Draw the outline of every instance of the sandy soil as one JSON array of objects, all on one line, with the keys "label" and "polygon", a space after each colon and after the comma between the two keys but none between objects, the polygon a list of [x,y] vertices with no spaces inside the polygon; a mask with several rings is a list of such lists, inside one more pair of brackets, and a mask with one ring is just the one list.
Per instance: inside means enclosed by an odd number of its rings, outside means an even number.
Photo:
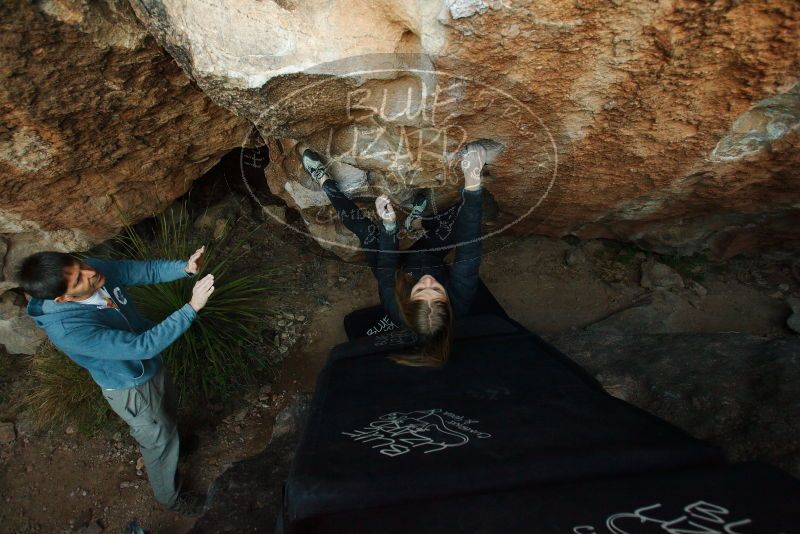
[{"label": "sandy soil", "polygon": [[[14,442],[0,447],[0,531],[9,532],[120,531],[133,519],[149,532],[175,533],[188,531],[194,521],[163,510],[153,500],[145,477],[137,474],[136,465],[139,454],[132,439],[123,431],[88,437],[75,433],[33,431],[18,407],[25,371],[19,363],[11,363],[0,386],[0,421],[14,421],[19,435]],[[252,239],[251,267],[266,265],[280,268],[282,278],[270,304],[276,309],[306,315],[298,341],[276,367],[273,383],[252,386],[225,406],[210,407],[206,416],[187,420],[201,436],[200,448],[182,464],[193,486],[204,490],[230,463],[262,450],[269,439],[273,417],[293,391],[313,391],[317,374],[332,346],[345,340],[341,319],[351,310],[377,303],[376,285],[368,268],[334,259],[309,241],[270,222]],[[583,327],[645,298],[650,292],[639,285],[639,268],[643,253],[612,243],[592,242],[573,245],[563,240],[530,237],[500,239],[487,246],[481,269],[484,280],[510,315],[532,330],[544,334]],[[736,331],[767,336],[791,335],[783,324],[790,311],[784,297],[799,292],[785,261],[736,259],[716,266],[698,259],[673,262],[686,279],[696,278],[708,292],[702,297],[689,288],[674,291],[678,301],[665,311],[662,328],[687,331]],[[274,318],[265,317],[265,329],[276,329]],[[571,265],[564,260],[572,250]]]}]

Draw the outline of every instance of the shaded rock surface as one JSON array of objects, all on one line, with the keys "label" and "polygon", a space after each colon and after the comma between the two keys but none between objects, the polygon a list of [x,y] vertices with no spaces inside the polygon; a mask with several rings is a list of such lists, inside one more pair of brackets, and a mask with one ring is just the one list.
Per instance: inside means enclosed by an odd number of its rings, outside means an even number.
[{"label": "shaded rock surface", "polygon": [[787,326],[796,333],[800,334],[800,298],[791,298],[787,300],[789,305],[790,305],[792,312],[787,321]]},{"label": "shaded rock surface", "polygon": [[214,481],[209,491],[209,503],[207,512],[198,520],[191,532],[196,533],[237,532],[273,532],[276,525],[282,502],[283,488],[299,437],[310,406],[310,395],[298,393],[276,417],[270,442],[266,450],[257,456],[237,462]]},{"label": "shaded rock surface", "polygon": [[[623,239],[662,253],[707,251],[719,258],[766,248],[796,247],[799,235],[800,91],[798,84],[800,4],[791,0],[757,0],[749,2],[609,2],[602,0],[523,2],[469,1],[400,2],[352,0],[329,2],[167,2],[159,0],[131,0],[138,18],[214,101],[251,120],[262,135],[278,143],[302,141],[334,160],[336,179],[351,177],[355,168],[370,172],[351,191],[366,201],[385,191],[404,210],[417,187],[435,187],[439,207],[455,203],[460,176],[457,149],[464,141],[480,141],[493,150],[485,181],[500,210],[497,227],[523,233]],[[271,189],[313,221],[326,200],[300,170],[295,153],[286,150],[287,161],[268,176]],[[335,222],[312,222],[310,234],[346,241],[342,233],[330,231]]]},{"label": "shaded rock surface", "polygon": [[636,333],[647,334],[681,332],[684,328],[682,321],[682,314],[690,304],[679,295],[663,290],[659,290],[645,295],[629,306],[615,312],[609,316],[586,327],[587,331],[621,334],[631,334]]},{"label": "shaded rock surface", "polygon": [[641,269],[641,278],[640,283],[642,287],[650,289],[661,288],[684,288],[684,282],[680,274],[670,267],[653,259],[642,262]]},{"label": "shaded rock surface", "polygon": [[45,337],[44,332],[35,325],[25,312],[25,298],[11,290],[0,295],[0,345],[3,345],[9,354],[35,354],[38,347]]},{"label": "shaded rock surface", "polygon": [[11,278],[16,265],[26,255],[43,249],[82,250],[113,235],[125,223],[158,213],[187,190],[192,181],[209,169],[229,149],[241,145],[247,130],[246,122],[212,103],[147,34],[124,0],[108,0],[91,3],[77,0],[30,2],[14,0],[0,4],[0,209],[0,290],[16,286]]},{"label": "shaded rock surface", "polygon": [[659,416],[698,437],[722,446],[733,461],[761,460],[788,470],[796,476],[800,476],[800,430],[796,425],[800,412],[800,337],[770,339],[735,333],[705,334],[674,333],[666,334],[623,334],[594,331],[590,332],[569,332],[549,337],[549,341],[594,375],[609,393]]}]

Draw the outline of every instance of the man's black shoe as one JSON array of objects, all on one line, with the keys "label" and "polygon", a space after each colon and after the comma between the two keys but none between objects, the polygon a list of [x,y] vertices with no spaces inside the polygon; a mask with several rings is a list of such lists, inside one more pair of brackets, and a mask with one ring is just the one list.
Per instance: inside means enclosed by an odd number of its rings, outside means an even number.
[{"label": "man's black shoe", "polygon": [[198,450],[200,444],[200,440],[199,436],[195,432],[190,434],[182,435],[180,437],[180,442],[179,457],[183,458],[192,454]]},{"label": "man's black shoe", "polygon": [[202,494],[194,492],[181,492],[174,504],[168,509],[181,515],[189,517],[195,517],[199,516],[204,512],[207,498],[206,494]]},{"label": "man's black shoe", "polygon": [[321,157],[317,153],[310,149],[306,149],[302,154],[301,161],[304,168],[318,184],[321,184],[322,180],[325,175],[325,165],[322,161]]}]

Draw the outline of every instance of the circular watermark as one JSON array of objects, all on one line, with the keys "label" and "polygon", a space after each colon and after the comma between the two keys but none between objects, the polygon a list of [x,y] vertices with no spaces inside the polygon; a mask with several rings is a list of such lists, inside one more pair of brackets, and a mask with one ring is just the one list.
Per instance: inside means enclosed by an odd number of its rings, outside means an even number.
[{"label": "circular watermark", "polygon": [[[361,251],[404,254],[425,251],[443,251],[500,235],[532,215],[554,191],[558,174],[559,150],[547,122],[534,111],[535,97],[506,77],[494,77],[491,84],[463,73],[477,70],[473,64],[456,72],[433,67],[429,57],[421,56],[399,62],[396,55],[376,54],[327,63],[298,74],[309,81],[286,91],[262,110],[241,146],[245,146],[255,129],[265,141],[271,138],[301,138],[320,155],[330,179],[323,188],[309,175],[289,177],[284,190],[299,207],[306,225],[333,225],[337,219],[359,237],[359,247],[329,239],[281,221],[266,209],[264,213],[296,232],[329,246]],[[475,159],[466,153],[475,151],[484,157],[484,177],[496,159],[507,158],[516,157],[523,163],[515,177],[524,179],[509,189],[529,193],[533,200],[511,217],[482,234],[473,222],[482,204],[461,191],[466,175],[475,172]],[[387,196],[395,212],[399,236],[417,239],[414,248],[402,250],[383,250],[378,246],[380,219],[373,208],[361,208],[349,197],[373,198]],[[425,206],[409,230],[402,215]],[[240,154],[241,176],[249,193],[258,204],[262,205],[245,177],[243,158]],[[507,178],[491,173],[488,182],[500,182]],[[486,131],[490,122],[499,131]],[[336,209],[319,209],[329,203]]]}]

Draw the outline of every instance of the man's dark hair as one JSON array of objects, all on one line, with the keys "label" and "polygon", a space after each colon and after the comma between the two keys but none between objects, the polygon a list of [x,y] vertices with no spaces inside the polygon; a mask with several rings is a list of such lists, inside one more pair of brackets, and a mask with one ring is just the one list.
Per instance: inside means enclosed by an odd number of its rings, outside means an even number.
[{"label": "man's dark hair", "polygon": [[67,283],[64,276],[64,269],[75,264],[77,260],[69,254],[60,252],[38,252],[24,259],[18,271],[17,276],[23,290],[34,298],[45,299],[53,299],[66,293],[67,289]]}]

